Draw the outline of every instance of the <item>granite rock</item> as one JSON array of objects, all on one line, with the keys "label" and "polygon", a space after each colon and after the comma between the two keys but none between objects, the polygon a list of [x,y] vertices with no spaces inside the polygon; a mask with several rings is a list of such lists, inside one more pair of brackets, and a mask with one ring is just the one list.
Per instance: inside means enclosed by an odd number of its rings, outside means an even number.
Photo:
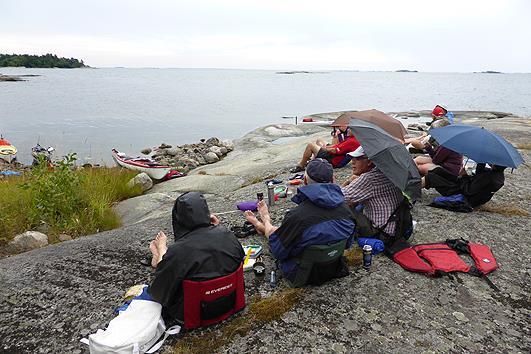
[{"label": "granite rock", "polygon": [[127,183],[128,187],[132,188],[135,186],[140,186],[140,187],[142,191],[143,192],[147,191],[153,187],[153,182],[152,180],[147,173],[142,172],[138,174],[134,177]]},{"label": "granite rock", "polygon": [[8,243],[7,247],[10,253],[20,253],[28,251],[47,246],[48,244],[48,237],[47,235],[37,231],[28,231],[21,234],[17,235]]}]

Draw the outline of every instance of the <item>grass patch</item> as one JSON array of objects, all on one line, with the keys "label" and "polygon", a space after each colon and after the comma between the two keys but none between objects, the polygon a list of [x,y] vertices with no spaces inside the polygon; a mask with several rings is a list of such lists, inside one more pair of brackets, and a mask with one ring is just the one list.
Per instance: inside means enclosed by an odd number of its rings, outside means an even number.
[{"label": "grass patch", "polygon": [[502,205],[484,205],[479,208],[479,210],[487,212],[496,213],[506,216],[528,216],[531,214],[524,209],[516,205],[512,204],[506,204]]},{"label": "grass patch", "polygon": [[259,183],[263,182],[264,181],[276,178],[277,175],[274,174],[263,177],[257,177],[243,184],[240,188],[242,188]]},{"label": "grass patch", "polygon": [[197,174],[202,175],[207,175],[207,172],[203,170],[197,172],[199,173]]},{"label": "grass patch", "polygon": [[[219,328],[210,330],[206,329],[200,332],[193,332],[180,339],[173,349],[173,353],[207,353],[216,352],[222,347],[231,343],[236,336],[244,336],[252,330],[259,328],[270,322],[280,319],[283,314],[289,311],[303,300],[304,288],[291,288],[275,293],[270,297],[265,299],[258,297],[253,299],[249,305],[246,313],[227,322]],[[348,265],[354,267],[362,265],[363,254],[361,248],[354,247],[344,253],[347,260]]]},{"label": "grass patch", "polygon": [[519,143],[521,144],[516,144],[516,148],[524,150],[531,150],[531,143]]},{"label": "grass patch", "polygon": [[349,266],[354,267],[359,266],[362,264],[363,260],[363,253],[361,249],[355,245],[349,250],[345,251],[344,256],[346,257],[347,263]]},{"label": "grass patch", "polygon": [[50,242],[54,242],[59,234],[64,233],[74,237],[120,227],[120,220],[111,207],[117,202],[141,194],[141,190],[137,188],[130,188],[125,185],[136,173],[131,171],[114,168],[104,168],[75,170],[71,169],[76,157],[71,155],[70,159],[60,163],[52,170],[43,165],[19,177],[0,179],[0,244],[8,242],[17,234],[46,225]]},{"label": "grass patch", "polygon": [[174,353],[210,353],[215,352],[221,347],[230,343],[236,335],[243,336],[252,330],[260,327],[272,321],[280,319],[282,315],[290,310],[301,301],[304,290],[297,287],[297,289],[289,289],[274,293],[271,297],[265,299],[257,298],[251,301],[248,307],[248,311],[243,316],[237,317],[223,325],[219,330],[208,332],[198,332],[187,335],[178,342],[174,349]]}]

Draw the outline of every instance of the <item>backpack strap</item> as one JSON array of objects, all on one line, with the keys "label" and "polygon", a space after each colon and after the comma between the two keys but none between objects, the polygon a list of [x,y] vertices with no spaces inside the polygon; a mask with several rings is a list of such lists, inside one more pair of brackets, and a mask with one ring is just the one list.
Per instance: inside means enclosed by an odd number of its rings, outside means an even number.
[{"label": "backpack strap", "polygon": [[445,244],[454,249],[459,253],[467,254],[474,260],[475,266],[470,267],[470,270],[466,273],[484,279],[493,290],[500,292],[500,290],[486,275],[490,273],[498,268],[496,260],[491,250],[488,246],[471,242],[460,238],[462,239],[447,239]]},{"label": "backpack strap", "polygon": [[490,287],[497,292],[501,292],[499,288],[488,278],[486,274],[479,270],[474,266],[472,266],[470,270],[467,273],[467,274],[478,277],[485,280]]},{"label": "backpack strap", "polygon": [[388,224],[392,221],[398,222],[396,221],[399,221],[394,219],[397,217],[397,213],[406,201],[409,205],[409,201],[406,196],[403,196],[403,198],[390,216],[387,220],[386,223],[378,227],[375,226],[375,228],[380,234],[384,235],[386,239],[384,241],[387,247],[389,241],[393,239],[396,234],[397,230],[395,228],[395,235],[391,235],[383,230],[388,226]]}]

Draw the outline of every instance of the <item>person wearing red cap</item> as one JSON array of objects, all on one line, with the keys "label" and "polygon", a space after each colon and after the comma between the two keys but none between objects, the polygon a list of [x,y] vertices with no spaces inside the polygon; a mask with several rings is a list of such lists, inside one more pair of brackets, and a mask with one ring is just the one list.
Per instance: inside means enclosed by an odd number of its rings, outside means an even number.
[{"label": "person wearing red cap", "polygon": [[454,116],[452,112],[448,111],[448,110],[445,106],[441,105],[436,105],[432,111],[431,116],[432,114],[432,121],[430,124],[436,121],[437,120],[443,119],[447,119],[451,125],[454,121]]}]

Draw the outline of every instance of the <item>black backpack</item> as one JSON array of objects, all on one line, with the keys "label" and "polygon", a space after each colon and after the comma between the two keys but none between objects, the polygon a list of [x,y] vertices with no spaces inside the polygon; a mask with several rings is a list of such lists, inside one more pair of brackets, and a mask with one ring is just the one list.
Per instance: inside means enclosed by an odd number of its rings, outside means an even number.
[{"label": "black backpack", "polygon": [[[360,212],[352,212],[352,217],[356,224],[356,237],[362,237],[377,238],[383,241],[386,245],[393,242],[398,239],[409,239],[413,231],[413,221],[411,211],[413,205],[410,203],[408,198],[404,196],[399,204],[387,220],[386,223],[379,227],[374,226],[372,222],[365,215]],[[392,236],[383,230],[392,222],[396,223],[395,232]]]},{"label": "black backpack", "polygon": [[[413,232],[413,220],[411,212],[413,206],[410,202],[408,198],[404,196],[400,203],[391,215],[385,224],[378,228],[379,232],[384,237],[383,242],[388,243],[389,241],[401,239],[406,240],[410,238]],[[394,235],[390,235],[383,231],[390,222],[395,222],[396,224],[395,231]]]}]

